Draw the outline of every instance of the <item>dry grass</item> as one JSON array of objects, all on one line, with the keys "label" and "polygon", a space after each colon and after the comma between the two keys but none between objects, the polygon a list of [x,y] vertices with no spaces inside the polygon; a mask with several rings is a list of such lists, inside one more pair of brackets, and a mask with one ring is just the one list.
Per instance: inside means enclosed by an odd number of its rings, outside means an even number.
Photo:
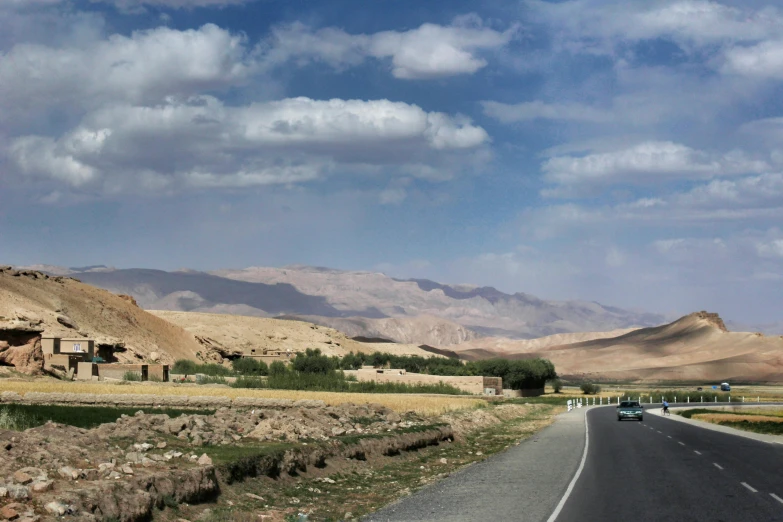
[{"label": "dry grass", "polygon": [[783,423],[783,417],[779,416],[761,415],[746,415],[726,414],[716,413],[714,414],[701,414],[693,415],[692,418],[694,419],[718,424],[724,422],[740,422],[744,421],[751,422],[772,422]]},{"label": "dry grass", "polygon": [[166,385],[134,384],[124,385],[97,383],[66,382],[50,380],[40,380],[29,382],[2,380],[0,384],[0,391],[11,391],[23,394],[30,392],[60,393],[111,394],[124,394],[210,396],[235,398],[240,397],[249,397],[298,400],[302,399],[321,400],[330,405],[346,403],[374,403],[384,405],[398,412],[413,411],[424,416],[435,416],[451,411],[477,408],[485,404],[484,400],[463,396],[419,395],[415,394],[372,394],[320,392],[278,390],[259,390],[180,385]]}]

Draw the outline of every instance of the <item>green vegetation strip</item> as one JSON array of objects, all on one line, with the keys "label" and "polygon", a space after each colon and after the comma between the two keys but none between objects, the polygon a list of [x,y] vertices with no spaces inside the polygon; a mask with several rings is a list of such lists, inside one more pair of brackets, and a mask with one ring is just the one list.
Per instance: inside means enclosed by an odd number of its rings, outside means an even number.
[{"label": "green vegetation strip", "polygon": [[554,367],[550,361],[543,359],[516,360],[494,359],[466,363],[457,359],[435,357],[399,356],[386,353],[360,354],[350,353],[342,358],[325,356],[319,349],[308,349],[303,353],[297,353],[289,365],[277,360],[270,365],[251,359],[238,359],[233,361],[231,367],[214,364],[199,364],[186,360],[176,361],[171,372],[178,375],[202,375],[197,382],[201,384],[227,384],[226,377],[238,378],[230,386],[238,388],[253,388],[364,393],[427,393],[456,395],[469,394],[453,386],[441,382],[437,384],[420,384],[357,382],[354,376],[345,377],[344,370],[354,370],[366,365],[404,369],[408,372],[440,376],[475,376],[502,377],[504,387],[515,389],[544,388],[545,382],[557,377]]},{"label": "green vegetation strip", "polygon": [[[762,434],[783,435],[783,421],[779,422],[771,421],[751,421],[743,419],[742,420],[732,421],[723,420],[715,423],[719,425]],[[695,415],[706,414],[734,415],[739,416],[765,416],[770,414],[763,411],[729,411],[701,408],[677,412],[677,414],[687,418],[691,418]]]},{"label": "green vegetation strip", "polygon": [[0,407],[0,429],[5,429],[21,431],[42,425],[49,421],[87,429],[93,428],[105,423],[114,422],[123,414],[131,416],[141,410],[148,414],[166,414],[173,418],[184,414],[199,414],[206,415],[213,414],[216,410],[194,410],[146,408],[141,407],[131,408],[102,407],[92,406],[64,406],[7,404]]}]

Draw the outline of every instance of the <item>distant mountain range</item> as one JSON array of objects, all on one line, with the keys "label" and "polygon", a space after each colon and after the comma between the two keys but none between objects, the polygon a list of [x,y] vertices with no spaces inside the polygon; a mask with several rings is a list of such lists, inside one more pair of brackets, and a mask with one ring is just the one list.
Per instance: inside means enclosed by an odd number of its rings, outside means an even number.
[{"label": "distant mountain range", "polygon": [[74,277],[86,283],[118,293],[132,295],[144,309],[206,312],[268,317],[300,318],[339,329],[349,330],[349,335],[386,338],[398,342],[447,346],[482,336],[499,336],[517,339],[527,339],[562,333],[612,330],[663,324],[668,318],[660,314],[635,312],[587,301],[550,301],[523,293],[507,294],[491,287],[444,284],[424,279],[402,280],[389,277],[381,273],[343,271],[317,267],[291,266],[279,268],[259,267],[201,272],[191,270],[165,271],[145,269],[118,269],[102,266],[71,268],[41,265],[32,268],[50,273]]}]

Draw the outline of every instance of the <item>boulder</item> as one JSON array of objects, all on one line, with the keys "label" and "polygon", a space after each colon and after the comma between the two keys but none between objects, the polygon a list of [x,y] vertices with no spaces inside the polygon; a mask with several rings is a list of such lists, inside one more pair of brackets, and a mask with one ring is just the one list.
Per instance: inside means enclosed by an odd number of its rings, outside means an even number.
[{"label": "boulder", "polygon": [[74,330],[78,330],[78,327],[74,321],[65,315],[58,315],[56,319],[58,323],[66,327]]}]

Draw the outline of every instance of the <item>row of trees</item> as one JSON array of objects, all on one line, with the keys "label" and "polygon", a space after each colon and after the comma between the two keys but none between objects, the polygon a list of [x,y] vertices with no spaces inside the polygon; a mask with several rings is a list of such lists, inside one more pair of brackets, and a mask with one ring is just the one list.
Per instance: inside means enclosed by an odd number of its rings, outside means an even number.
[{"label": "row of trees", "polygon": [[554,366],[548,359],[529,359],[519,360],[493,359],[463,363],[456,359],[433,357],[426,358],[417,356],[399,356],[386,353],[356,354],[352,352],[341,358],[324,356],[318,349],[308,349],[303,353],[298,353],[292,361],[292,370],[308,373],[326,373],[337,370],[358,369],[366,365],[377,367],[388,367],[404,369],[409,372],[446,376],[478,376],[501,377],[506,388],[517,389],[543,388],[546,381],[557,377]]},{"label": "row of trees", "polygon": [[275,361],[268,366],[264,362],[249,358],[235,359],[232,363],[232,368],[214,364],[198,364],[191,361],[177,361],[172,369],[174,373],[192,374],[201,373],[211,376],[219,377],[232,375],[249,377],[274,376],[281,376],[291,372],[310,375],[333,375],[344,370],[358,369],[364,366],[400,368],[409,372],[445,376],[477,376],[502,377],[505,388],[518,389],[543,388],[546,381],[557,378],[553,364],[547,359],[527,359],[521,360],[491,359],[464,363],[459,360],[439,357],[401,356],[386,353],[356,354],[352,352],[341,358],[325,356],[319,349],[308,349],[297,354],[291,361],[290,370],[283,362]]}]

